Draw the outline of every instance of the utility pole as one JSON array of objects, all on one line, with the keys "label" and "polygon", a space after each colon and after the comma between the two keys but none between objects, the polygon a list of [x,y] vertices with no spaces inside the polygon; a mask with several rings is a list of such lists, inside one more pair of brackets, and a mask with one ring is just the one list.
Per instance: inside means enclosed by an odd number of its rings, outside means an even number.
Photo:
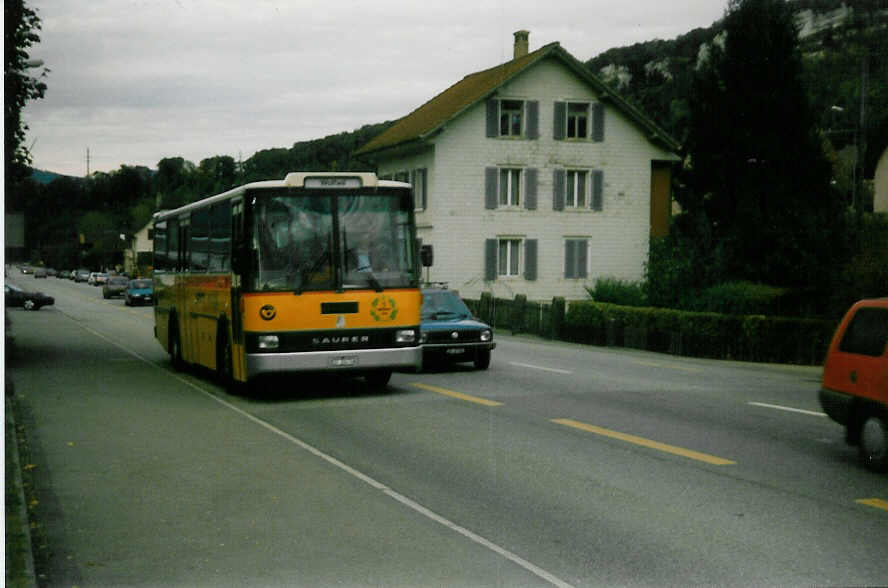
[{"label": "utility pole", "polygon": [[90,165],[90,152],[89,147],[87,147],[86,154],[86,177],[89,177],[90,171],[89,169]]}]

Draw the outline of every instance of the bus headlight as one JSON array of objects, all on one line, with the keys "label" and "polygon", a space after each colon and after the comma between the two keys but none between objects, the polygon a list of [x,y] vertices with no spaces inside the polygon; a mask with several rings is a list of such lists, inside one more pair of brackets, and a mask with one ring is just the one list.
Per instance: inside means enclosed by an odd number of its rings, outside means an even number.
[{"label": "bus headlight", "polygon": [[277,349],[279,346],[279,339],[277,335],[260,335],[258,338],[258,349],[268,350]]},{"label": "bus headlight", "polygon": [[407,344],[416,342],[416,329],[405,329],[396,331],[395,338],[396,343],[401,344]]},{"label": "bus headlight", "polygon": [[483,330],[480,334],[480,339],[482,342],[486,342],[491,341],[492,337],[492,332],[489,330]]}]

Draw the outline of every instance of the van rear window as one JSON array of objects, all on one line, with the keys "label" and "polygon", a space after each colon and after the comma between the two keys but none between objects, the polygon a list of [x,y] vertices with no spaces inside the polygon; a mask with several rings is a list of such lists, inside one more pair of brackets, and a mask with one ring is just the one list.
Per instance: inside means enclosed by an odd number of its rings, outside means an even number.
[{"label": "van rear window", "polygon": [[888,308],[859,308],[847,328],[838,349],[843,352],[877,357],[883,355],[888,345]]}]

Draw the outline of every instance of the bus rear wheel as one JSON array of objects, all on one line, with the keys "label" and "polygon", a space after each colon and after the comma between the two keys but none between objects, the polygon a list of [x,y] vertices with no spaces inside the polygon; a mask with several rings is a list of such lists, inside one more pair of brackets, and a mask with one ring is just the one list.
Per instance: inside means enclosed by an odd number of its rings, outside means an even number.
[{"label": "bus rear wheel", "polygon": [[169,344],[168,346],[171,362],[174,369],[179,370],[183,369],[184,363],[182,359],[181,342],[178,328],[175,317],[170,320],[169,331]]}]

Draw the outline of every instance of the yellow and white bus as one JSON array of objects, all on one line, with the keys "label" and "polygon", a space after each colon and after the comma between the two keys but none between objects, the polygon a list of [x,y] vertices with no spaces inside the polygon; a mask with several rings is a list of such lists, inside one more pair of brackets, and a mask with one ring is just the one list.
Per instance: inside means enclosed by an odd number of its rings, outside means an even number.
[{"label": "yellow and white bus", "polygon": [[282,372],[345,371],[364,376],[371,385],[385,387],[394,369],[420,369],[420,269],[417,257],[413,196],[409,183],[379,180],[374,173],[291,173],[280,180],[254,182],[173,210],[155,213],[153,227],[154,252],[155,336],[170,355],[174,365],[195,364],[214,370],[225,384],[245,383],[261,374]]}]

